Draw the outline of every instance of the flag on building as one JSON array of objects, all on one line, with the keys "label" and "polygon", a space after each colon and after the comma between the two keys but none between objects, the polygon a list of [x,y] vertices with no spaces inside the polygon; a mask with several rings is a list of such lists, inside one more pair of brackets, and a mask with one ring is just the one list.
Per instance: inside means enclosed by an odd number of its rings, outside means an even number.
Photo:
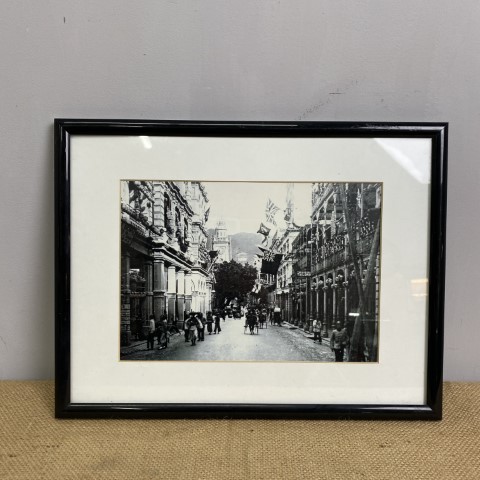
[{"label": "flag on building", "polygon": [[262,259],[266,261],[267,262],[273,262],[275,259],[275,254],[274,252],[270,250],[266,250],[263,255]]},{"label": "flag on building", "polygon": [[262,222],[257,232],[258,233],[264,236],[265,238],[268,237],[269,234],[271,229],[269,228]]},{"label": "flag on building", "polygon": [[267,251],[269,252],[264,252],[264,256],[262,262],[261,273],[275,275],[277,272],[284,254],[273,253],[275,252]]},{"label": "flag on building", "polygon": [[257,249],[258,247],[260,251],[261,249],[262,255],[259,255],[259,257],[263,259],[264,258],[272,255],[279,252],[274,252],[271,248],[267,248],[257,245]]},{"label": "flag on building", "polygon": [[268,199],[266,206],[265,212],[266,216],[266,221],[269,223],[273,223],[271,224],[276,225],[275,218],[274,218],[276,213],[281,209],[275,205],[271,200],[272,199]]},{"label": "flag on building", "polygon": [[210,210],[211,207],[210,207],[205,211],[204,218],[205,224],[208,221]]},{"label": "flag on building", "polygon": [[271,243],[270,248],[273,249],[278,236],[278,229],[277,229],[274,234],[271,240]]},{"label": "flag on building", "polygon": [[293,183],[289,183],[288,185],[287,183],[286,203],[286,207],[284,211],[284,220],[288,223],[292,223],[293,221],[294,196],[293,191],[294,185]]}]

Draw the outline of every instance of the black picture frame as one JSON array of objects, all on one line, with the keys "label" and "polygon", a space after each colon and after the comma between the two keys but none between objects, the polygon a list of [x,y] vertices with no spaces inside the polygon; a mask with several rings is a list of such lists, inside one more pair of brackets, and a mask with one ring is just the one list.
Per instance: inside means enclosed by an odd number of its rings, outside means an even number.
[{"label": "black picture frame", "polygon": [[[442,416],[442,390],[446,214],[447,188],[447,123],[341,122],[277,122],[177,121],[90,119],[55,119],[54,126],[55,157],[54,164],[55,188],[55,417],[60,418],[296,418],[327,419],[390,419],[439,420]],[[283,404],[167,403],[72,403],[70,394],[72,385],[71,372],[70,264],[71,260],[71,163],[71,139],[73,135],[88,136],[109,135],[113,140],[118,136],[156,136],[160,135],[198,137],[269,137],[273,138],[296,137],[363,138],[431,138],[431,167],[429,245],[428,319],[425,393],[426,403],[417,405],[375,404]]]}]

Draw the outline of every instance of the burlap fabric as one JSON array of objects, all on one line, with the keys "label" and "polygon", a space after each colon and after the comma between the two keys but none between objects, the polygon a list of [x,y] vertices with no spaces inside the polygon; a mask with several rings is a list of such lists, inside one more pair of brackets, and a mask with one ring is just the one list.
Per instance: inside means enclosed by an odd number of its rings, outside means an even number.
[{"label": "burlap fabric", "polygon": [[7,479],[221,479],[373,479],[480,479],[480,384],[445,383],[444,420],[440,422],[376,421],[192,420],[57,420],[53,418],[54,382],[0,382],[0,479]]}]

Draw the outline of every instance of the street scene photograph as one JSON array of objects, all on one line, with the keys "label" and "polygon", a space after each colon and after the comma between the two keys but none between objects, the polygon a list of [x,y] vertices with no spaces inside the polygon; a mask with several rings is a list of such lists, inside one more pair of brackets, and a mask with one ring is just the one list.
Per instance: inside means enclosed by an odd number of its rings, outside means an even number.
[{"label": "street scene photograph", "polygon": [[378,340],[380,316],[380,300],[382,183],[322,182],[272,182],[121,180],[120,337],[120,360],[127,361],[378,362]]}]

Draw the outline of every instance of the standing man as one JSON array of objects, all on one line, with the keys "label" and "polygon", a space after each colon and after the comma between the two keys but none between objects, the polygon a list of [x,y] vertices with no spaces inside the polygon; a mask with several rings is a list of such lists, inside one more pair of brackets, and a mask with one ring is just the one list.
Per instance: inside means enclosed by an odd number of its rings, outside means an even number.
[{"label": "standing man", "polygon": [[212,326],[214,319],[213,321],[213,316],[211,311],[207,312],[206,320],[207,330],[209,335],[211,335],[212,331]]},{"label": "standing man", "polygon": [[194,312],[190,312],[190,316],[186,325],[189,331],[189,337],[191,341],[191,345],[194,346],[196,345],[197,335],[198,329],[201,322],[196,316]]},{"label": "standing man", "polygon": [[330,347],[335,354],[335,362],[343,362],[344,352],[345,348],[348,344],[349,340],[348,334],[346,328],[341,329],[341,322],[337,322],[336,327],[333,331],[330,340]]},{"label": "standing man", "polygon": [[220,323],[220,317],[218,313],[219,312],[217,312],[214,317],[214,323],[215,325],[214,330],[214,334],[218,333],[217,332],[217,330],[219,334],[221,332]]},{"label": "standing man", "polygon": [[321,335],[322,323],[317,319],[316,318],[313,324],[314,342],[319,341],[319,343],[322,343]]},{"label": "standing man", "polygon": [[184,330],[184,334],[185,342],[188,342],[189,340],[189,326],[190,318],[194,317],[193,316],[193,312],[191,312],[190,311],[189,316],[188,320],[187,317],[184,317],[184,322],[183,326]]},{"label": "standing man", "polygon": [[205,322],[203,318],[203,315],[200,311],[198,314],[197,312],[198,328],[198,340],[200,341],[204,341],[205,326]]},{"label": "standing man", "polygon": [[157,328],[157,330],[159,350],[166,348],[167,348],[169,339],[168,338],[167,318],[163,319],[161,319]]},{"label": "standing man", "polygon": [[250,332],[250,334],[254,334],[254,330],[257,323],[257,316],[254,309],[251,309],[247,315],[246,319]]},{"label": "standing man", "polygon": [[149,327],[147,339],[147,350],[154,349],[155,331],[156,330],[155,325],[154,315],[150,315],[149,320],[148,327]]}]

